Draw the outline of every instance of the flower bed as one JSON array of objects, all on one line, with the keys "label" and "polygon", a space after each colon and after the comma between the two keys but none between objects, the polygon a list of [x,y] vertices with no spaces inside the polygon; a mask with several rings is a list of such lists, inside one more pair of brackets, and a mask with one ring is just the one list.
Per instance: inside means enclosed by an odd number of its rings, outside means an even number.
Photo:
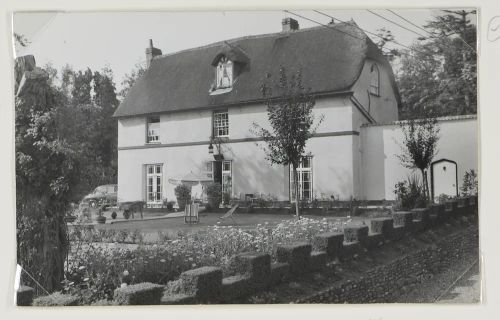
[{"label": "flower bed", "polygon": [[70,235],[71,250],[66,267],[65,292],[78,295],[83,303],[90,304],[103,299],[112,299],[113,291],[124,283],[131,284],[145,282],[164,284],[175,279],[184,271],[202,266],[217,266],[222,268],[225,277],[236,273],[233,257],[239,253],[251,251],[268,253],[276,260],[276,249],[278,245],[288,244],[298,241],[310,241],[318,233],[341,231],[345,222],[302,218],[297,220],[285,220],[273,227],[266,224],[260,224],[250,231],[231,226],[218,226],[208,227],[205,231],[183,236],[175,240],[160,238],[156,244],[145,244],[140,242],[136,245],[104,244],[98,240],[120,239],[125,240],[134,237],[124,232],[97,231],[89,228],[79,230],[75,228]]}]

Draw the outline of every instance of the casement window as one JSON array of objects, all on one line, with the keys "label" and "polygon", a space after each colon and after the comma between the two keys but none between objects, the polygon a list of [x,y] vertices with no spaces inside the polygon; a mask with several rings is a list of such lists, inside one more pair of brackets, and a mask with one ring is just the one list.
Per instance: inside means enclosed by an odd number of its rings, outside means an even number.
[{"label": "casement window", "polygon": [[370,85],[369,92],[374,95],[379,96],[380,92],[380,77],[378,65],[374,64],[371,66],[370,73]]},{"label": "casement window", "polygon": [[153,207],[157,205],[161,205],[162,201],[163,176],[163,164],[150,164],[146,166],[146,189],[147,203],[148,207]]},{"label": "casement window", "polygon": [[147,143],[159,143],[160,141],[160,118],[158,117],[149,117],[147,120]]},{"label": "casement window", "polygon": [[213,113],[213,136],[216,137],[228,137],[229,135],[229,121],[228,114],[227,110],[225,111],[217,111]]},{"label": "casement window", "polygon": [[[312,156],[304,156],[301,160],[297,169],[297,172],[299,200],[304,200],[308,201],[312,199],[313,191],[313,177]],[[295,201],[295,184],[293,170],[294,167],[290,166],[290,194],[292,201]]]},{"label": "casement window", "polygon": [[216,67],[216,80],[215,89],[220,89],[229,88],[232,86],[233,82],[233,62],[225,57],[226,56],[222,56],[219,61]]}]

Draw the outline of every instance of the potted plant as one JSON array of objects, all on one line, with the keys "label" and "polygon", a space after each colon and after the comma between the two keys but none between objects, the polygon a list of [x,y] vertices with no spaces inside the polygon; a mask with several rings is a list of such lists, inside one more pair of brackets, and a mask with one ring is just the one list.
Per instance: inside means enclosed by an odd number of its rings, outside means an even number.
[{"label": "potted plant", "polygon": [[179,206],[179,210],[183,211],[185,207],[191,200],[191,188],[183,184],[180,184],[174,189],[177,200],[178,206]]},{"label": "potted plant", "polygon": [[213,209],[218,209],[222,200],[222,185],[219,183],[212,183],[208,185],[207,185],[205,190],[207,195],[207,201],[208,203],[207,208],[208,210]]}]

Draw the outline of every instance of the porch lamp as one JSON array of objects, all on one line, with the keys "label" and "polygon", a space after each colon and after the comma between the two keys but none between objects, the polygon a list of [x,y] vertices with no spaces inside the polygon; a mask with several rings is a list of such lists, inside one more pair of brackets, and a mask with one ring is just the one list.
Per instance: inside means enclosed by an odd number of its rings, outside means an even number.
[{"label": "porch lamp", "polygon": [[211,141],[208,147],[208,150],[209,154],[213,154],[213,146]]}]

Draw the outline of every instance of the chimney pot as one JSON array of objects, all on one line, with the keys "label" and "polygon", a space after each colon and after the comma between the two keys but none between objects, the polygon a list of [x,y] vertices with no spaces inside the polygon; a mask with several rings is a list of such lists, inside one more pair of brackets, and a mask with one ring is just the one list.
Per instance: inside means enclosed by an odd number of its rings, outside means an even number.
[{"label": "chimney pot", "polygon": [[283,32],[287,32],[299,30],[299,24],[297,20],[287,17],[289,18],[284,18],[282,21],[282,30]]}]

